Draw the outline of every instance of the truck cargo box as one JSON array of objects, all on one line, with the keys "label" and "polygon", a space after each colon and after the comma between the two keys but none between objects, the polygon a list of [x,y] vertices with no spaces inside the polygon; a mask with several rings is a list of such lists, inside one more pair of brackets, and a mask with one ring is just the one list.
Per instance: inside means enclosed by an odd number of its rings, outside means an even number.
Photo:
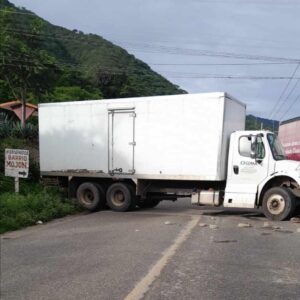
[{"label": "truck cargo box", "polygon": [[74,102],[39,104],[39,113],[40,165],[42,175],[65,176],[124,177],[143,179],[209,180],[216,181],[222,181],[226,179],[227,155],[230,134],[234,131],[244,129],[245,123],[245,105],[224,93],[206,93],[204,94],[191,94],[106,100],[80,101]]},{"label": "truck cargo box", "polygon": [[280,124],[279,131],[279,138],[283,146],[288,159],[296,160],[300,161],[300,117],[298,117],[283,122]]}]

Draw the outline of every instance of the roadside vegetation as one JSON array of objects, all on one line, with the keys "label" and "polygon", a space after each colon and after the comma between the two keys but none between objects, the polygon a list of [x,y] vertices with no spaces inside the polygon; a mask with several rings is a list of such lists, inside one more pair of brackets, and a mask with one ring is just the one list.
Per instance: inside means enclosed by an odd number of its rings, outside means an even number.
[{"label": "roadside vegetation", "polygon": [[[35,130],[30,131],[31,126],[16,130],[12,126],[4,130],[0,125],[1,138],[0,143],[0,230],[0,234],[7,231],[16,230],[28,226],[33,225],[40,221],[44,222],[78,212],[80,207],[68,200],[64,193],[57,188],[51,187],[44,187],[39,182],[39,170],[38,159],[37,138]],[[5,148],[11,148],[28,149],[30,152],[30,166],[29,179],[20,179],[20,194],[14,193],[14,179],[9,177],[4,177],[4,156]]]},{"label": "roadside vegetation", "polygon": [[[5,118],[3,122],[1,123],[0,128],[0,138],[1,140],[7,138],[12,137],[10,138],[25,139],[32,141],[37,140],[38,136],[38,124],[26,123],[23,128],[20,123],[20,122],[15,121],[8,119],[10,118]],[[16,140],[14,143],[18,143]]]},{"label": "roadside vegetation", "polygon": [[62,193],[58,189],[52,188],[45,188],[37,183],[25,184],[21,185],[21,194],[16,194],[13,192],[5,192],[0,194],[0,209],[1,213],[0,224],[0,233],[4,233],[4,232],[18,229],[27,226],[33,225],[40,221],[44,222],[70,214],[72,214],[78,211],[77,206],[65,199]]}]

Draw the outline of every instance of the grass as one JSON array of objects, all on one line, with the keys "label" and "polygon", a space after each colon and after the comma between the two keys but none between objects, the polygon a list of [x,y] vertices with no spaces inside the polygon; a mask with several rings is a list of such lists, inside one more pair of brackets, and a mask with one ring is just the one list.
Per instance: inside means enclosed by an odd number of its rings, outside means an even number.
[{"label": "grass", "polygon": [[[78,207],[65,198],[63,194],[56,188],[44,188],[39,182],[38,147],[37,140],[32,140],[10,136],[2,139],[0,137],[0,234],[9,231],[15,230],[32,225],[39,221],[45,222],[57,218],[80,211]],[[30,167],[28,179],[20,179],[20,194],[14,194],[14,179],[9,177],[4,177],[4,154],[5,148],[28,149],[30,152]]]},{"label": "grass", "polygon": [[[9,231],[15,230],[35,224],[38,220],[44,222],[70,214],[77,212],[78,210],[76,205],[68,201],[58,189],[52,188],[45,188],[38,183],[39,179],[39,168],[38,161],[35,154],[37,151],[37,141],[19,138],[10,136],[1,140],[0,145],[0,234]],[[9,177],[4,177],[4,152],[5,148],[27,149],[30,150],[30,164],[29,179],[20,179],[20,194],[14,194],[14,179]]]},{"label": "grass", "polygon": [[42,221],[44,222],[78,212],[79,208],[68,200],[64,198],[61,192],[55,188],[45,188],[38,184],[31,183],[23,190],[22,194],[16,194],[11,192],[7,192],[0,194],[0,212],[1,216],[0,221],[0,233],[19,229],[28,226],[36,224],[37,221]]}]

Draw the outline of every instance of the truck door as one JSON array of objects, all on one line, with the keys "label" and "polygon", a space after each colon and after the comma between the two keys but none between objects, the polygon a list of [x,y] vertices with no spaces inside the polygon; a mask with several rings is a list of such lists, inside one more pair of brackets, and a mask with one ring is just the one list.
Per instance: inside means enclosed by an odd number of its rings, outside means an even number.
[{"label": "truck door", "polygon": [[117,109],[115,110],[109,110],[108,121],[109,119],[108,134],[108,160],[109,164],[108,169],[110,174],[135,174],[134,165],[134,158],[135,136],[135,114],[134,109]]},{"label": "truck door", "polygon": [[[229,163],[228,164],[228,175],[225,193],[224,207],[235,207],[254,208],[255,205],[258,186],[268,175],[269,154],[264,144],[264,138],[261,136],[255,136],[244,133],[234,133],[231,140]],[[256,152],[256,158],[250,157]],[[254,139],[257,141],[253,144]]]}]

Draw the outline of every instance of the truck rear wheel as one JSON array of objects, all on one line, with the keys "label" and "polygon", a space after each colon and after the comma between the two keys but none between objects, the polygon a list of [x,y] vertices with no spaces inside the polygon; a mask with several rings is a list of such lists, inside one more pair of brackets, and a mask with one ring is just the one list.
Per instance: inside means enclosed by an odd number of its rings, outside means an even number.
[{"label": "truck rear wheel", "polygon": [[140,200],[137,202],[137,206],[141,208],[153,208],[157,206],[161,201],[157,199],[156,199],[146,198],[148,199]]},{"label": "truck rear wheel", "polygon": [[77,190],[77,197],[78,201],[82,207],[89,210],[90,211],[95,211],[104,208],[106,203],[105,198],[105,194],[104,190],[101,185],[96,183],[90,182],[85,182],[80,185]]},{"label": "truck rear wheel", "polygon": [[108,189],[106,195],[107,200],[107,204],[112,210],[122,212],[131,210],[135,208],[136,202],[136,198],[133,191],[133,188],[127,184],[123,183],[113,183]]},{"label": "truck rear wheel", "polygon": [[268,190],[265,194],[263,198],[262,208],[265,215],[268,219],[276,221],[281,221],[286,219],[291,216],[294,212],[296,207],[296,201],[295,197],[292,192],[285,188],[275,187]]}]

